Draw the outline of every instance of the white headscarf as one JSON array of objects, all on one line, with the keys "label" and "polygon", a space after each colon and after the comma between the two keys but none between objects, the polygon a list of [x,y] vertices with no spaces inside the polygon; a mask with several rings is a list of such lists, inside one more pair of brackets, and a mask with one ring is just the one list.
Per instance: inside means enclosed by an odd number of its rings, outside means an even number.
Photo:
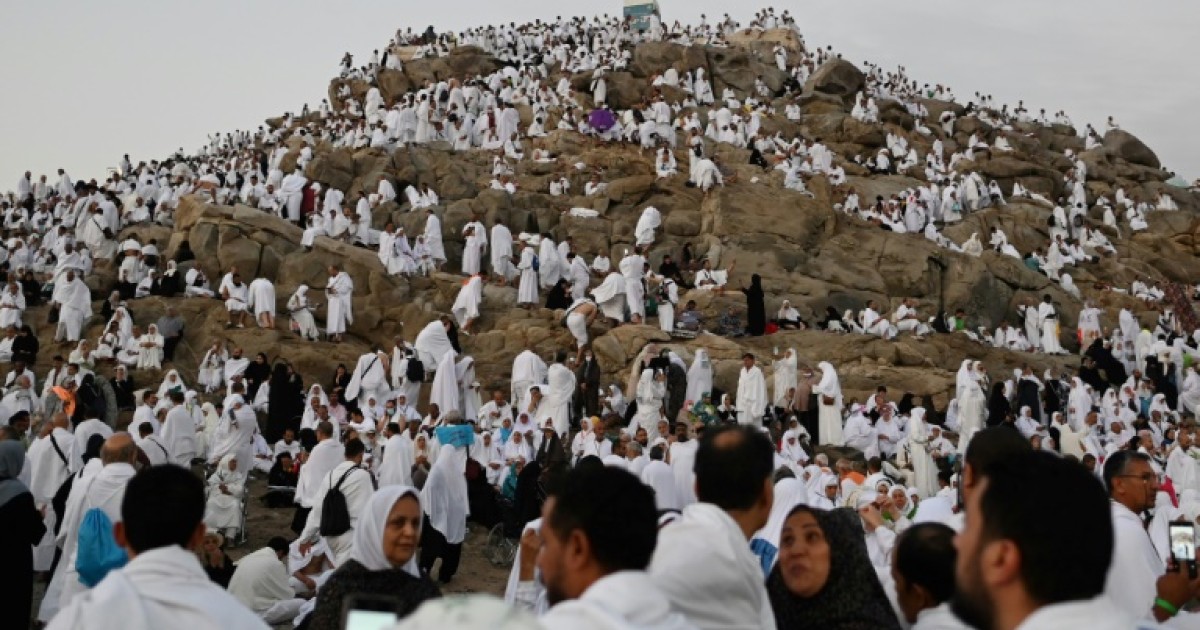
[{"label": "white headscarf", "polygon": [[[383,549],[383,535],[390,512],[396,503],[405,496],[412,496],[420,506],[421,500],[419,491],[411,486],[385,486],[375,492],[366,508],[366,514],[359,518],[357,526],[354,531],[354,537],[351,558],[361,564],[370,571],[382,571],[395,568],[387,558]],[[417,555],[414,549],[414,554],[402,568],[407,573],[415,577],[420,577],[417,562]],[[420,525],[418,525],[418,540],[420,532]]]},{"label": "white headscarf", "polygon": [[839,378],[835,370],[831,364],[827,362],[819,362],[818,367],[822,373],[821,379],[814,391],[821,395],[830,397],[836,399],[836,405],[840,408],[842,395]]},{"label": "white headscarf", "polygon": [[805,505],[809,503],[809,492],[804,482],[795,478],[784,478],[775,484],[774,499],[768,521],[759,531],[754,534],[751,540],[762,539],[778,549],[782,527],[788,514],[798,505]]},{"label": "white headscarf", "polygon": [[429,516],[431,526],[445,537],[450,545],[460,543],[466,538],[466,518],[469,512],[465,467],[467,456],[465,450],[449,445],[443,445],[431,469],[425,485],[420,494],[420,500],[425,513]]},{"label": "white headscarf", "polygon": [[706,349],[698,349],[695,354],[692,365],[688,371],[685,399],[696,401],[701,401],[705,393],[711,394],[713,382],[713,376],[711,363]]}]

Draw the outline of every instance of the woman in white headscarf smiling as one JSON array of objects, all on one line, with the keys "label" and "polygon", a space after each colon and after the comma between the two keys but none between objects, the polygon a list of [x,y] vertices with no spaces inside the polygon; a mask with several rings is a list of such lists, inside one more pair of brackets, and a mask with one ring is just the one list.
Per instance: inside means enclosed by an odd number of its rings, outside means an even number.
[{"label": "woman in white headscarf smiling", "polygon": [[342,564],[319,590],[314,609],[306,621],[308,630],[335,630],[342,627],[343,611],[346,597],[351,594],[385,596],[396,605],[395,612],[400,619],[410,614],[424,601],[441,596],[437,587],[427,578],[421,577],[417,566],[417,550],[422,528],[422,509],[419,492],[411,486],[387,486],[376,491],[355,528],[353,545],[349,560]]}]

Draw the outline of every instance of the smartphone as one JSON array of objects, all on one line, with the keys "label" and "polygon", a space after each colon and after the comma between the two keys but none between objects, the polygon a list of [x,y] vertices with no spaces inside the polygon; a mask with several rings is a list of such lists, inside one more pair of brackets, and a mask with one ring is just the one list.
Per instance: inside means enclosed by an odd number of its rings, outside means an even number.
[{"label": "smartphone", "polygon": [[1182,522],[1171,522],[1169,526],[1169,534],[1172,556],[1180,566],[1187,566],[1190,575],[1193,579],[1197,576],[1195,527],[1192,523]]},{"label": "smartphone", "polygon": [[343,630],[391,630],[399,621],[399,617],[396,611],[400,608],[398,598],[390,596],[355,594],[346,597],[343,605],[344,617],[342,626]]}]

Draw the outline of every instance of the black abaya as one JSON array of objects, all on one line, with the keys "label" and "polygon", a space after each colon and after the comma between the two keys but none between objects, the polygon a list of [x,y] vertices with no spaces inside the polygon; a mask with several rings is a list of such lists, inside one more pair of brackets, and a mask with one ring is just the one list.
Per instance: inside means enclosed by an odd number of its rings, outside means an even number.
[{"label": "black abaya", "polygon": [[42,519],[29,492],[22,492],[0,507],[0,566],[4,567],[5,580],[0,580],[4,585],[0,590],[0,607],[5,618],[16,627],[24,628],[28,626],[32,608],[33,584],[33,561],[32,546],[38,544],[46,530]]},{"label": "black abaya", "polygon": [[[298,432],[300,419],[303,414],[304,397],[303,384],[299,376],[294,374],[287,374],[286,367],[278,366],[271,378],[268,396],[268,417],[264,437],[270,446],[282,438],[285,429],[290,428]],[[282,374],[279,370],[283,367]]]},{"label": "black abaya", "polygon": [[750,287],[742,289],[747,301],[747,334],[751,336],[761,336],[765,333],[766,325],[765,296],[761,284],[761,277],[754,273]]}]

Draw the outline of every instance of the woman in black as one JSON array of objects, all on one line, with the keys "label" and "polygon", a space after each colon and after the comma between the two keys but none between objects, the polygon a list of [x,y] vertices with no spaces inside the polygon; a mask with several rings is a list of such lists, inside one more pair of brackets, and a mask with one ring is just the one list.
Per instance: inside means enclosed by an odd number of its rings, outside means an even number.
[{"label": "woman in black", "polygon": [[761,277],[757,274],[753,274],[750,287],[742,289],[747,301],[747,334],[751,336],[761,336],[765,333],[766,325],[765,295],[761,285]]},{"label": "woman in black", "polygon": [[267,356],[263,353],[258,353],[255,358],[246,368],[244,372],[244,378],[247,388],[247,400],[253,401],[260,386],[270,377],[271,371]]},{"label": "woman in black", "polygon": [[565,280],[561,279],[548,291],[545,306],[545,307],[552,310],[569,308],[572,302],[570,295],[570,284]]},{"label": "woman in black", "polygon": [[24,465],[25,453],[20,442],[11,440],[0,442],[0,563],[6,574],[6,588],[0,589],[0,608],[15,627],[24,628],[28,626],[31,612],[33,588],[33,563],[32,546],[37,544],[45,533],[44,521],[36,508],[30,491],[18,478]]},{"label": "woman in black", "polygon": [[276,364],[269,383],[268,402],[268,416],[264,436],[269,445],[281,439],[285,429],[289,428],[299,431],[299,420],[303,414],[304,396],[302,379],[285,363],[281,362]]},{"label": "woman in black", "polygon": [[195,253],[191,250],[189,241],[182,240],[176,252],[175,259],[176,263],[181,263],[195,260]]},{"label": "woman in black", "polygon": [[871,563],[861,529],[861,519],[853,510],[842,508],[827,511],[800,505],[790,511],[783,524],[778,551],[778,560],[767,580],[767,590],[777,627],[783,629],[899,630],[900,624]]},{"label": "woman in black", "polygon": [[111,386],[113,390],[118,409],[133,409],[135,406],[134,393],[135,389],[133,380],[128,374],[127,368],[123,365],[119,365],[114,368],[114,374],[110,381]]},{"label": "woman in black", "polygon": [[210,580],[223,588],[227,588],[235,570],[235,566],[224,550],[224,537],[217,532],[208,532],[204,537],[201,548],[197,553],[201,564]]},{"label": "woman in black", "polygon": [[1011,406],[1005,392],[1005,386],[1003,382],[997,382],[993,384],[991,395],[988,402],[988,415],[986,419],[986,425],[990,427],[996,426],[1002,423],[1006,417],[1012,413]]},{"label": "woman in black", "polygon": [[24,325],[20,329],[17,336],[14,340],[12,346],[12,361],[22,361],[31,366],[36,363],[39,350],[39,341],[28,325]]},{"label": "woman in black", "polygon": [[340,363],[336,367],[331,386],[328,389],[329,393],[339,388],[344,389],[350,384],[351,377],[345,365]]}]

